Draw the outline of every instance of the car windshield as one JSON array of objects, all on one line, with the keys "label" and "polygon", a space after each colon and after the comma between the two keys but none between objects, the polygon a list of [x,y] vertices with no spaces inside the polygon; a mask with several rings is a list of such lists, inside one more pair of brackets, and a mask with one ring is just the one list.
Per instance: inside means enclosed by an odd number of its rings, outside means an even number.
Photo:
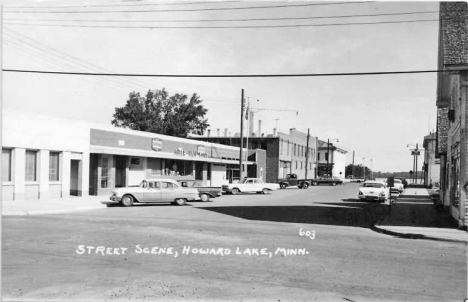
[{"label": "car windshield", "polygon": [[139,185],[139,187],[143,188],[147,188],[148,186],[148,182],[145,180],[143,180]]},{"label": "car windshield", "polygon": [[384,184],[376,183],[366,183],[362,186],[365,187],[381,188],[385,187],[382,185]]},{"label": "car windshield", "polygon": [[402,183],[402,181],[398,179],[396,179],[395,178],[394,183]]}]

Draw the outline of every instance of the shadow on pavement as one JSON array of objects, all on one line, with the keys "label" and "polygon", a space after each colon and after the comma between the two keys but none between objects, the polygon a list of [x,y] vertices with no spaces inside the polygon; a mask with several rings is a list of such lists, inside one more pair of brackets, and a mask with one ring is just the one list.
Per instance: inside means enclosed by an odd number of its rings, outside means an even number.
[{"label": "shadow on pavement", "polygon": [[315,203],[309,206],[239,206],[217,207],[200,207],[198,208],[250,220],[318,224],[341,226],[348,226],[372,228],[375,226],[401,226],[416,227],[449,228],[458,229],[458,224],[447,212],[436,208],[433,204],[421,203],[397,203],[390,206],[386,204],[362,202],[357,199],[342,199],[343,202],[333,203]]},{"label": "shadow on pavement", "polygon": [[381,204],[376,204],[349,202],[344,202],[340,203],[325,203],[308,206],[239,206],[217,207],[198,207],[202,209],[245,219],[254,220],[299,223],[320,224],[342,226],[369,227],[373,226],[376,222],[384,218],[387,214],[388,206]]},{"label": "shadow on pavement", "polygon": [[389,215],[379,222],[378,225],[387,226],[401,226],[420,227],[443,228],[458,228],[458,223],[451,215],[444,210],[436,207],[432,204],[427,203],[409,202],[399,202],[397,200],[396,204],[392,205]]},{"label": "shadow on pavement", "polygon": [[[163,207],[167,206],[176,207],[181,207],[181,206],[169,203],[140,203],[136,202],[131,206],[134,207],[148,207],[152,206]],[[121,203],[109,202],[100,202],[103,204],[107,206],[108,207],[113,207],[120,208],[125,207],[120,204]],[[183,206],[192,206],[191,204],[187,203]]]}]

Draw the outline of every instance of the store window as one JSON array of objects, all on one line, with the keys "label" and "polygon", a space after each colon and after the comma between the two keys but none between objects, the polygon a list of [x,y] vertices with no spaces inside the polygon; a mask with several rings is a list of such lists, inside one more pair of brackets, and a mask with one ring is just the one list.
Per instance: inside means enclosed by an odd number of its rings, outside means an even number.
[{"label": "store window", "polygon": [[25,160],[25,180],[34,182],[37,181],[37,151],[29,150],[26,151]]},{"label": "store window", "polygon": [[12,150],[10,149],[2,149],[2,182],[9,182],[13,179],[11,178],[12,172],[11,173],[12,166]]},{"label": "store window", "polygon": [[161,163],[161,159],[155,158],[148,158],[148,169],[152,170],[150,171],[151,175],[155,176],[159,176],[162,174]]},{"label": "store window", "polygon": [[174,160],[166,159],[165,162],[164,176],[189,176],[193,175],[193,162],[189,161],[178,160]]},{"label": "store window", "polygon": [[50,152],[49,159],[49,181],[59,181],[59,175],[60,157],[60,153],[58,152]]},{"label": "store window", "polygon": [[107,157],[102,157],[101,174],[101,188],[108,188],[109,174],[109,158]]},{"label": "store window", "polygon": [[203,162],[196,162],[195,165],[195,173],[196,171],[195,179],[199,180],[203,180]]}]

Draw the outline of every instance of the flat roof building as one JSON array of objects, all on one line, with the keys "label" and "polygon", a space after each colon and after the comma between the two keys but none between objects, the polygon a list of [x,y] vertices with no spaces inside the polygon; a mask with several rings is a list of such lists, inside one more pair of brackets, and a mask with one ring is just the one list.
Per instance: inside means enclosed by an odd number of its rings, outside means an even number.
[{"label": "flat roof building", "polygon": [[[266,151],[266,163],[265,180],[268,182],[276,182],[290,173],[297,174],[298,178],[305,178],[303,177],[314,178],[317,174],[317,149],[318,139],[311,135],[307,143],[307,134],[296,130],[295,128],[291,128],[289,134],[280,132],[265,136],[254,136],[244,137],[244,144],[249,150],[262,149]],[[238,147],[240,146],[240,136],[227,136],[227,131],[225,131],[225,136],[214,136],[192,137],[201,141],[209,142]],[[251,172],[247,171],[247,176],[251,176]],[[254,160],[250,157],[249,160]]]},{"label": "flat roof building", "polygon": [[[220,186],[228,182],[230,177],[239,173],[239,148],[158,134],[87,123],[82,121],[77,121],[10,110],[4,110],[2,117],[3,121],[2,166],[2,200],[14,200],[59,198],[71,195],[81,196],[110,194],[113,188],[136,185],[143,179],[161,177],[179,180],[197,180],[208,186]],[[261,156],[264,151],[258,149],[255,153],[255,161],[246,161],[247,166],[254,171],[265,169],[265,157]]]}]

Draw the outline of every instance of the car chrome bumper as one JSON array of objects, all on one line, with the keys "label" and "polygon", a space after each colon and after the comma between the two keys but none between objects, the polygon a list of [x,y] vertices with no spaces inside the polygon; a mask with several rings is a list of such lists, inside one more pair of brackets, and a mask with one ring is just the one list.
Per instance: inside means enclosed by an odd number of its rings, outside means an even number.
[{"label": "car chrome bumper", "polygon": [[384,196],[370,196],[358,195],[359,199],[370,200],[374,200],[385,201],[386,197]]},{"label": "car chrome bumper", "polygon": [[116,202],[120,202],[122,198],[117,196],[111,196],[109,199],[112,201]]}]

